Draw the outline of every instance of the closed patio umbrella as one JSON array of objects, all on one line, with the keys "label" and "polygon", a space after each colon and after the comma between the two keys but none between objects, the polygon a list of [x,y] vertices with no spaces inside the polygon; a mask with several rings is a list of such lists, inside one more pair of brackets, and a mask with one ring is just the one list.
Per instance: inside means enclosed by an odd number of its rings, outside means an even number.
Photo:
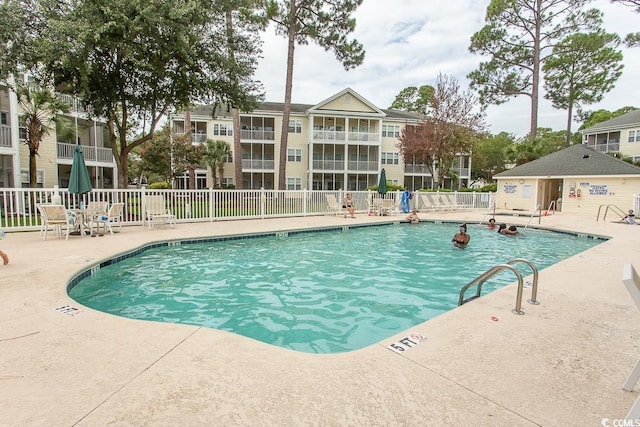
[{"label": "closed patio umbrella", "polygon": [[384,167],[381,171],[380,176],[378,188],[378,193],[384,196],[387,192],[386,173]]},{"label": "closed patio umbrella", "polygon": [[83,149],[81,145],[77,144],[74,150],[73,161],[70,176],[68,188],[69,193],[76,194],[82,194],[90,192],[92,189],[91,181],[88,170],[85,164],[83,153]]}]

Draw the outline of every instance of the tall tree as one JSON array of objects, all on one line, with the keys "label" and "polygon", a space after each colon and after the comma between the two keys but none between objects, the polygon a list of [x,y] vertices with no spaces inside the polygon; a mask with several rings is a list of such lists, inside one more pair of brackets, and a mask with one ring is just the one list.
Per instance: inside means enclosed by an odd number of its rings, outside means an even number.
[{"label": "tall tree", "polygon": [[413,112],[423,114],[427,114],[427,108],[429,103],[429,99],[433,96],[434,88],[429,85],[423,85],[419,87],[411,86],[401,90],[389,108],[390,109]]},{"label": "tall tree", "polygon": [[545,98],[551,101],[554,108],[567,110],[566,139],[566,146],[571,145],[571,127],[574,106],[581,112],[583,104],[591,104],[601,101],[605,94],[611,90],[622,73],[622,53],[616,49],[620,42],[618,35],[602,32],[588,34],[580,33],[571,35],[553,47],[553,54],[548,58],[543,67],[545,78]]},{"label": "tall tree", "polygon": [[564,148],[564,131],[554,131],[549,128],[539,128],[536,139],[532,140],[528,137],[522,138],[510,147],[508,151],[508,159],[513,163],[517,165],[521,165],[537,159]]},{"label": "tall tree", "polygon": [[220,140],[213,141],[208,138],[204,146],[203,158],[206,164],[210,167],[212,175],[214,189],[216,186],[218,176],[220,177],[219,188],[222,188],[222,180],[224,172],[224,165],[230,154],[232,153],[230,145],[227,142]]},{"label": "tall tree", "polygon": [[64,83],[86,103],[85,107],[93,116],[106,118],[113,152],[118,168],[120,186],[126,186],[128,181],[127,158],[133,148],[151,139],[158,123],[169,110],[181,110],[194,103],[229,102],[239,106],[251,103],[251,94],[258,86],[249,78],[253,73],[256,61],[249,64],[231,64],[220,45],[224,46],[224,16],[220,16],[217,1],[189,0],[178,2],[170,0],[148,0],[144,2],[132,2],[128,0],[88,0],[80,2],[59,3],[54,0],[43,0],[41,11],[44,25],[39,49],[44,53],[42,61],[57,83]]},{"label": "tall tree", "polygon": [[357,40],[348,41],[347,37],[355,28],[355,20],[351,15],[363,1],[361,0],[268,0],[267,5],[267,16],[276,26],[276,34],[284,36],[288,38],[286,81],[282,129],[280,145],[278,187],[282,190],[286,189],[286,169],[289,122],[291,105],[295,44],[305,45],[312,41],[327,50],[333,51],[336,57],[347,70],[360,65],[364,59],[364,48]]},{"label": "tall tree", "polygon": [[198,156],[199,146],[192,145],[190,134],[176,135],[170,135],[171,129],[167,125],[159,132],[155,132],[151,139],[136,147],[139,152],[141,172],[146,172],[160,177],[170,185],[174,178],[183,176],[187,169],[188,165],[194,163],[194,157]]},{"label": "tall tree", "polygon": [[477,97],[469,90],[461,92],[459,84],[455,78],[441,74],[437,78],[433,95],[429,100],[429,116],[416,126],[407,126],[403,129],[398,146],[404,159],[411,159],[416,163],[423,163],[436,179],[438,188],[440,188],[445,176],[449,174],[455,158],[461,154],[470,153],[477,134],[484,129],[483,112],[477,112]]},{"label": "tall tree", "polygon": [[510,148],[515,142],[515,136],[506,132],[502,132],[496,135],[488,134],[481,135],[475,144],[473,150],[472,177],[477,180],[481,178],[487,181],[491,181],[494,175],[508,169]]},{"label": "tall tree", "polygon": [[0,3],[0,17],[2,17],[2,22],[0,25],[0,80],[4,80],[13,75],[17,74],[20,68],[25,64],[30,64],[36,61],[35,54],[33,47],[33,40],[37,32],[38,14],[36,13],[37,7],[35,6],[36,0],[5,0]]},{"label": "tall tree", "polygon": [[[267,21],[265,16],[258,11],[263,0],[226,0],[223,6],[225,10],[225,36],[228,56],[231,64],[254,61],[253,56],[245,53],[250,52],[262,52],[255,46],[259,46],[259,40],[258,31],[264,29]],[[241,139],[240,113],[236,105],[230,105],[233,124],[233,149],[235,153],[234,170],[234,181],[236,189],[243,189]],[[248,111],[257,105],[257,100],[261,97],[256,97],[254,105],[244,106]]]},{"label": "tall tree", "polygon": [[40,143],[45,136],[52,132],[55,132],[56,124],[63,127],[68,126],[64,118],[57,115],[68,111],[68,106],[58,98],[52,90],[40,87],[33,84],[19,84],[16,88],[16,95],[22,112],[20,120],[26,131],[26,136],[25,143],[28,147],[29,151],[29,185],[32,189],[37,186],[37,162],[36,158],[39,154]]},{"label": "tall tree", "polygon": [[[630,47],[635,47],[640,46],[640,32],[636,32],[634,33],[630,33],[626,36],[625,40],[625,44]],[[612,3],[618,3],[627,6],[632,7],[636,13],[640,13],[640,0],[611,0]]]},{"label": "tall tree", "polygon": [[479,90],[481,104],[501,104],[516,96],[526,96],[530,98],[530,138],[535,140],[538,124],[539,93],[541,78],[541,66],[547,59],[554,44],[571,34],[582,31],[593,32],[601,23],[601,13],[596,9],[584,10],[590,0],[490,0],[485,19],[487,24],[471,37],[470,52],[490,57],[488,61],[481,63],[478,69],[471,72],[468,77],[471,81],[471,87]]}]

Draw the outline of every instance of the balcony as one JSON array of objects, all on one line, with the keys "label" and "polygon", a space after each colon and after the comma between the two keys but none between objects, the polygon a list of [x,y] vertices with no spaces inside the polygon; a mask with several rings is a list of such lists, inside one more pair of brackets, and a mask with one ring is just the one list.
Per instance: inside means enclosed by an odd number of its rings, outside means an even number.
[{"label": "balcony", "polygon": [[0,147],[10,147],[12,146],[11,141],[11,127],[7,125],[0,125]]},{"label": "balcony", "polygon": [[272,130],[248,130],[244,129],[246,130],[241,130],[241,140],[267,141],[271,142],[275,142],[275,132]]},{"label": "balcony", "polygon": [[374,172],[378,172],[378,160],[372,160],[370,161],[348,161],[348,171],[359,171]]},{"label": "balcony", "polygon": [[275,160],[249,159],[242,159],[242,167],[243,171],[266,171],[273,172],[275,167]]},{"label": "balcony", "polygon": [[350,142],[364,142],[381,143],[380,138],[378,133],[360,132],[350,132],[327,130],[313,130],[313,140],[319,142],[344,142],[346,139]]},{"label": "balcony", "polygon": [[313,170],[336,171],[344,171],[345,166],[345,162],[342,160],[313,160]]},{"label": "balcony", "polygon": [[[113,164],[113,154],[111,148],[105,148],[89,146],[83,146],[83,153],[85,161],[90,161]],[[72,160],[75,147],[75,144],[63,143],[57,142],[57,159]]]},{"label": "balcony", "polygon": [[619,141],[615,140],[607,142],[596,144],[587,143],[585,145],[596,150],[596,151],[603,152],[618,152],[620,146]]},{"label": "balcony", "polygon": [[83,107],[78,99],[71,95],[59,93],[56,93],[56,97],[65,104],[69,106],[70,112],[81,113],[86,113],[86,111]]},{"label": "balcony", "polygon": [[431,173],[425,164],[406,164],[405,163],[404,172],[409,174],[428,175],[429,175],[430,177]]}]

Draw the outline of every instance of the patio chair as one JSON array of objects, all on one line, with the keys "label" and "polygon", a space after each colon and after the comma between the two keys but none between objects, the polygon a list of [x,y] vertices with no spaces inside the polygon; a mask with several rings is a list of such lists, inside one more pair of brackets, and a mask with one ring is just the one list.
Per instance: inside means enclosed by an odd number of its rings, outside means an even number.
[{"label": "patio chair", "polygon": [[429,197],[425,194],[424,194],[420,196],[423,205],[422,208],[423,211],[430,211],[435,212],[439,210],[439,208],[437,204]]},{"label": "patio chair", "polygon": [[163,195],[147,195],[145,198],[145,211],[149,229],[152,229],[155,223],[169,224],[171,228],[175,228],[175,215],[167,208],[165,199]]},{"label": "patio chair", "polygon": [[456,195],[452,194],[444,194],[443,196],[448,205],[450,206],[452,210],[459,210],[470,209],[471,207],[472,206],[466,204],[460,203],[457,200],[457,199]]},{"label": "patio chair", "polygon": [[66,209],[64,205],[56,205],[38,204],[37,207],[40,213],[42,222],[41,229],[41,235],[43,235],[43,240],[46,240],[48,230],[52,227],[56,230],[57,236],[62,237],[62,227],[65,226],[65,239],[68,240],[69,235],[76,227],[76,221],[77,217],[75,213]]},{"label": "patio chair", "polygon": [[105,214],[99,215],[94,216],[92,220],[90,226],[93,233],[93,226],[96,225],[97,231],[99,234],[101,224],[104,228],[105,233],[107,228],[112,236],[113,234],[112,224],[118,224],[120,232],[122,231],[122,224],[121,220],[124,203],[114,203]]},{"label": "patio chair", "polygon": [[327,212],[332,213],[336,215],[344,215],[346,218],[347,211],[343,208],[342,203],[338,202],[338,201],[335,195],[334,195],[329,194],[325,195],[327,202],[328,206],[327,207]]},{"label": "patio chair", "polygon": [[[623,282],[635,303],[640,310],[640,279],[632,264],[625,264],[623,267]],[[622,388],[628,391],[632,391],[634,387],[640,378],[640,357],[636,362],[625,382]],[[632,406],[625,420],[636,420],[640,419],[640,397],[638,397]]]}]

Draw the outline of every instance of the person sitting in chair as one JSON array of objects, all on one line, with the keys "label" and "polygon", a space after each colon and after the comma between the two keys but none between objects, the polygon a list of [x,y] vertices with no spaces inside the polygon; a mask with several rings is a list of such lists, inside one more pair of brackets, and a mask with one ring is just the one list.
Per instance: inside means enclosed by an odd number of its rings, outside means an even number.
[{"label": "person sitting in chair", "polygon": [[352,218],[355,218],[355,204],[352,198],[350,193],[346,193],[346,194],[343,200],[343,208],[347,210]]},{"label": "person sitting in chair", "polygon": [[638,224],[635,218],[634,211],[635,210],[631,209],[627,212],[629,213],[622,219],[625,221],[629,224],[634,225]]},{"label": "person sitting in chair", "polygon": [[416,224],[420,222],[420,218],[419,218],[417,213],[418,211],[414,209],[407,217],[407,220],[412,224]]}]

